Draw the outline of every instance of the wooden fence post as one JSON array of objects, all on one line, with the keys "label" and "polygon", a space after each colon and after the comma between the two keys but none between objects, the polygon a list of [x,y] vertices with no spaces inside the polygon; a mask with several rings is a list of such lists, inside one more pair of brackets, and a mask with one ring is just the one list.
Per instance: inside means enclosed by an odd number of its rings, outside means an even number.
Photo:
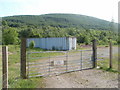
[{"label": "wooden fence post", "polygon": [[112,68],[112,43],[110,39],[110,45],[109,43],[110,49],[110,55],[109,53],[110,57],[109,68]]},{"label": "wooden fence post", "polygon": [[2,78],[2,88],[8,88],[8,47],[7,46],[3,46],[2,49],[2,75],[3,73]]},{"label": "wooden fence post", "polygon": [[26,38],[21,38],[21,73],[20,71],[21,78],[26,79],[27,78],[26,67]]},{"label": "wooden fence post", "polygon": [[96,68],[97,66],[97,42],[94,38],[93,43],[93,47],[92,45],[93,53],[93,68]]}]

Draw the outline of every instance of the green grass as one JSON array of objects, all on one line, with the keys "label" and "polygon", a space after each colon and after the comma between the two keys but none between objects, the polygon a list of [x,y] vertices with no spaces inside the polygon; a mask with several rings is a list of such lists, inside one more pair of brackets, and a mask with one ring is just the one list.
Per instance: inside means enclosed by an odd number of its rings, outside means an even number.
[{"label": "green grass", "polygon": [[112,64],[112,68],[109,68],[109,58],[102,58],[105,60],[97,61],[97,65],[100,66],[100,69],[111,72],[118,72],[116,73],[120,72],[118,70],[118,53],[117,53],[113,55]]},{"label": "green grass", "polygon": [[8,80],[9,88],[37,88],[39,85],[39,87],[43,87],[45,85],[41,82],[43,82],[43,78],[41,77],[42,78],[37,78],[23,79],[20,78],[20,46],[18,45],[14,46],[16,45],[8,45],[9,54],[8,67],[8,72],[9,70],[8,75]]},{"label": "green grass", "polygon": [[9,81],[10,87],[8,88],[14,88],[12,87],[17,88],[38,88],[36,87],[43,88],[44,86],[45,85],[41,82],[43,82],[43,78],[41,77],[37,78],[33,78],[27,79],[19,79],[13,80],[15,79],[9,79]]},{"label": "green grass", "polygon": [[32,48],[34,49],[27,48],[27,51],[32,52],[37,52],[42,51],[46,51],[46,50],[39,48]]}]

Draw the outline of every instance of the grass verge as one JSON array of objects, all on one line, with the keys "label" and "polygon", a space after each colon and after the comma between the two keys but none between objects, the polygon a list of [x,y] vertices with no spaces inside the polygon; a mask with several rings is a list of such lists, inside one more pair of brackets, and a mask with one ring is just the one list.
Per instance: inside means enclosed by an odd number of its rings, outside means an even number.
[{"label": "grass verge", "polygon": [[118,69],[118,62],[119,64],[118,59],[118,53],[117,53],[113,55],[112,64],[112,68],[109,68],[109,58],[103,58],[103,60],[97,61],[97,65],[101,68],[100,69],[107,71],[116,73],[120,73]]}]

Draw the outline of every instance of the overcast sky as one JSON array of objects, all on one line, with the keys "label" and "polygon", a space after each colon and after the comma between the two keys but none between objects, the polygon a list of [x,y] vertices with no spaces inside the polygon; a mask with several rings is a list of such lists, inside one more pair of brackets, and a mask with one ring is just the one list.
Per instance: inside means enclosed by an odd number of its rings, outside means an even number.
[{"label": "overcast sky", "polygon": [[111,21],[112,18],[112,16],[115,22],[118,22],[118,1],[120,1],[120,0],[0,0],[0,17],[6,16],[19,15],[38,15],[52,13],[65,13],[80,14],[84,15],[91,16],[106,20]]}]

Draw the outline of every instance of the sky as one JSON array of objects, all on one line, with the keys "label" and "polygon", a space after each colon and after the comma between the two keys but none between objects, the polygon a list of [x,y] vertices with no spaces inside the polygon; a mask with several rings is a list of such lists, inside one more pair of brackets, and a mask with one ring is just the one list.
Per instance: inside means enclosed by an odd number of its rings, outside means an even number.
[{"label": "sky", "polygon": [[102,19],[109,21],[111,21],[113,17],[114,21],[114,22],[118,22],[118,1],[120,1],[120,0],[0,0],[0,17],[8,16],[19,15],[37,15],[53,13],[66,13],[79,14],[84,15],[91,16]]}]

